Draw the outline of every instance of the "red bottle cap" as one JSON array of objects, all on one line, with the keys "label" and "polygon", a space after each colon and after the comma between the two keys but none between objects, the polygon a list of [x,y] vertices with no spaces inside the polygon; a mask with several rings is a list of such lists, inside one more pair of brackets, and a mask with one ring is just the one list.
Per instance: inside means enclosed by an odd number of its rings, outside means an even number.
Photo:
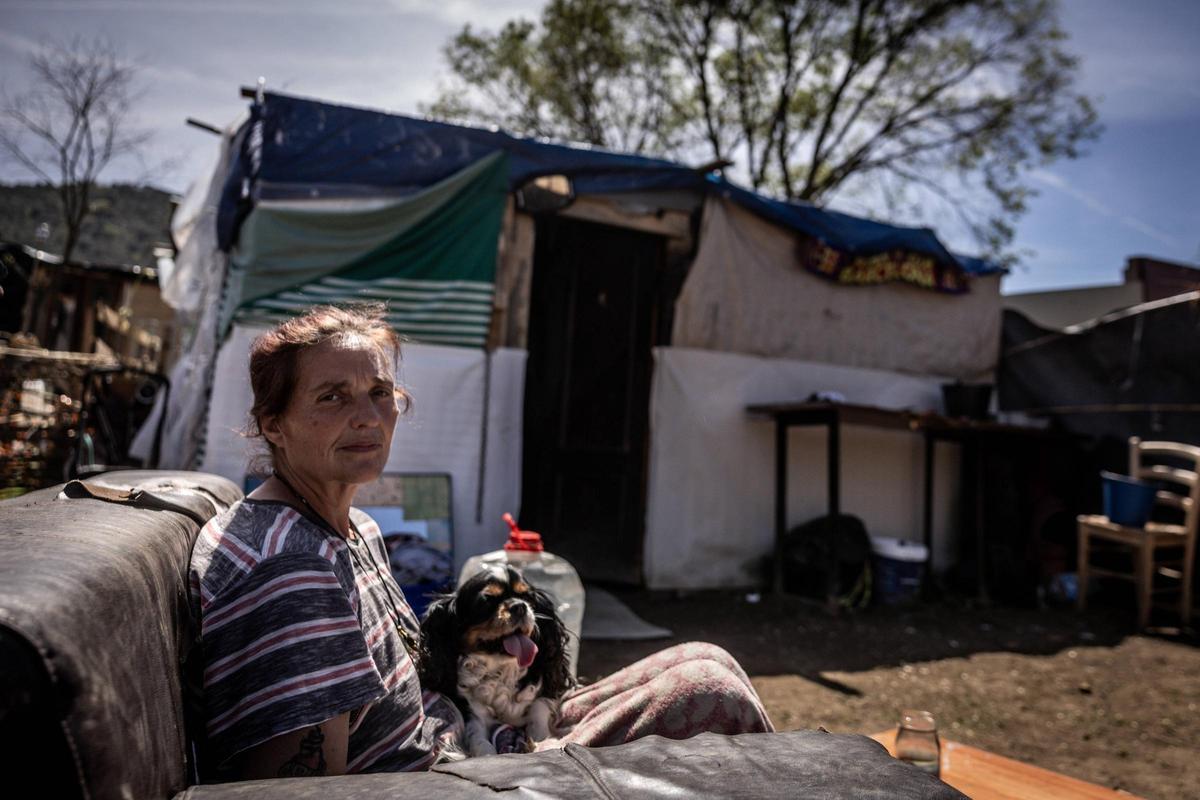
[{"label": "red bottle cap", "polygon": [[511,514],[506,512],[503,516],[503,520],[508,524],[510,530],[509,539],[504,545],[504,550],[511,551],[543,552],[544,548],[540,534],[532,531],[525,531],[520,529]]}]

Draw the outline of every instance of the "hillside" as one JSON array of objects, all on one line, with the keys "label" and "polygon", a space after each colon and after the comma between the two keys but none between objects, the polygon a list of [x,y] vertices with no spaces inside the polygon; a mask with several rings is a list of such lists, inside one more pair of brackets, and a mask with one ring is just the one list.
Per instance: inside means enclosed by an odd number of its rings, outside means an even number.
[{"label": "hillside", "polygon": [[[154,264],[153,248],[156,244],[169,242],[170,194],[155,188],[121,184],[97,187],[92,198],[93,213],[85,220],[80,241],[74,254],[74,260],[107,263]],[[51,185],[0,185],[0,239],[36,246],[35,231],[42,221],[50,224],[50,236],[43,249],[52,253],[61,253],[65,236],[55,190]]]}]

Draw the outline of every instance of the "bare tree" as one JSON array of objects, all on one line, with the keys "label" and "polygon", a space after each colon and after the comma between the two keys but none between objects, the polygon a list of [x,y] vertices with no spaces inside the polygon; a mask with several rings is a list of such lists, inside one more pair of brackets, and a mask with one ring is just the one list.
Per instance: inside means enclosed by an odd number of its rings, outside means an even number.
[{"label": "bare tree", "polygon": [[90,211],[90,197],[100,175],[116,158],[136,154],[149,139],[149,134],[132,128],[130,112],[139,96],[136,65],[122,58],[108,41],[76,39],[67,44],[46,44],[29,62],[36,86],[14,97],[4,96],[3,109],[6,124],[0,127],[0,148],[39,179],[57,187],[65,233],[63,259],[69,260],[78,242],[81,228]]}]

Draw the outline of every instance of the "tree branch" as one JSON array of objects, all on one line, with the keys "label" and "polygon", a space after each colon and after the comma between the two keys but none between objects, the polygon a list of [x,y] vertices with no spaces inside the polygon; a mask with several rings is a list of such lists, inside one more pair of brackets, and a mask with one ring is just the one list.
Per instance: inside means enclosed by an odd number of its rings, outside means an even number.
[{"label": "tree branch", "polygon": [[862,44],[863,29],[868,9],[876,0],[857,0],[855,19],[847,55],[845,70],[826,107],[826,111],[812,151],[812,157],[802,193],[807,194],[814,183],[818,172],[825,158],[823,150],[824,144],[843,94],[856,74],[859,66],[858,61]]}]

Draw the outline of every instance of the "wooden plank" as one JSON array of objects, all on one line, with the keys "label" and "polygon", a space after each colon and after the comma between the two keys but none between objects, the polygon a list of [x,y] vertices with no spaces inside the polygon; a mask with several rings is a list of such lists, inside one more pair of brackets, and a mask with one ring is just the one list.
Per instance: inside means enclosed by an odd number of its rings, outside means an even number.
[{"label": "wooden plank", "polygon": [[611,200],[594,196],[577,197],[570,205],[558,212],[559,215],[596,223],[636,230],[671,238],[691,240],[690,216],[688,212],[671,209],[660,209],[639,213],[626,210]]},{"label": "wooden plank", "polygon": [[[940,776],[942,780],[975,800],[1128,800],[1135,796],[1126,792],[1114,790],[956,742],[942,739],[941,748]],[[873,733],[871,737],[885,746],[893,756],[896,729]]]},{"label": "wooden plank", "polygon": [[901,429],[927,433],[939,439],[948,440],[959,440],[973,437],[1018,435],[1036,438],[1064,438],[1065,434],[1053,430],[1015,425],[985,420],[973,420],[962,418],[949,418],[930,412],[892,409],[849,403],[815,402],[792,402],[747,405],[746,410],[750,415],[788,420],[788,424],[819,424],[809,420],[820,414],[836,414],[841,424],[891,429]]},{"label": "wooden plank", "polygon": [[[1139,469],[1140,477],[1147,477],[1184,485],[1189,487],[1195,484],[1200,478],[1196,472],[1192,470],[1171,467],[1164,465],[1158,464],[1147,467],[1143,466]],[[1179,458],[1184,458],[1192,454],[1179,454]]]},{"label": "wooden plank", "polygon": [[915,429],[913,412],[852,404],[821,402],[796,402],[794,403],[756,404],[747,406],[746,411],[752,415],[783,419],[790,425],[817,424],[826,424],[826,419],[831,415],[836,415],[839,423],[891,429]]}]

